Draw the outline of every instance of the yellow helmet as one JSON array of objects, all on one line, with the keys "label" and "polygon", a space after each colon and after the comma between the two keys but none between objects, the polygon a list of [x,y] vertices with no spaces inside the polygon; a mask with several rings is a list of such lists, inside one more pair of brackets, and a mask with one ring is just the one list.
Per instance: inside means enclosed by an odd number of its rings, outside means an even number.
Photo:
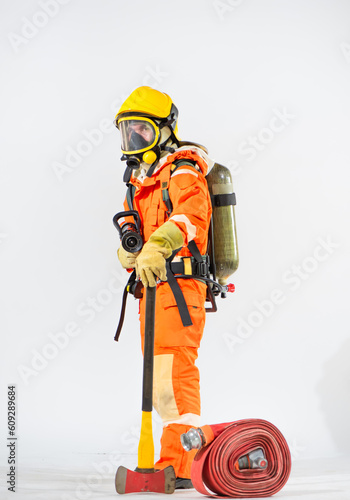
[{"label": "yellow helmet", "polygon": [[146,86],[142,86],[133,91],[129,97],[124,102],[115,117],[117,121],[120,115],[124,113],[136,112],[143,115],[143,114],[159,118],[167,118],[170,114],[171,108],[173,103],[170,97],[166,94]]},{"label": "yellow helmet", "polygon": [[159,144],[161,136],[161,129],[168,125],[173,142],[178,143],[177,128],[178,110],[168,95],[164,93],[147,86],[142,86],[133,91],[120,108],[115,118],[115,125],[120,129],[122,142],[121,147],[123,154],[122,159],[128,159],[132,154],[136,161],[135,155],[139,155],[143,153],[142,158],[146,163],[152,163],[158,159],[159,155],[155,150],[160,147],[162,149],[163,144]]}]

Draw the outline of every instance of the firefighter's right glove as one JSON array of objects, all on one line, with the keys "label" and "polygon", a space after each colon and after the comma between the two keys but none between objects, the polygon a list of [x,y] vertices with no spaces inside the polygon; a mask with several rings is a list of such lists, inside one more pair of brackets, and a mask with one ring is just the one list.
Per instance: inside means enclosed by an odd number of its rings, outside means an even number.
[{"label": "firefighter's right glove", "polygon": [[136,258],[140,253],[140,252],[131,253],[127,251],[121,246],[120,246],[117,252],[119,260],[123,268],[128,269],[130,269],[135,268]]},{"label": "firefighter's right glove", "polygon": [[136,273],[140,278],[145,287],[149,286],[152,287],[156,286],[156,277],[163,281],[166,281],[166,259],[170,257],[173,251],[182,247],[184,243],[184,239],[180,230],[175,224],[170,221],[167,221],[154,232],[144,246],[136,260]]}]

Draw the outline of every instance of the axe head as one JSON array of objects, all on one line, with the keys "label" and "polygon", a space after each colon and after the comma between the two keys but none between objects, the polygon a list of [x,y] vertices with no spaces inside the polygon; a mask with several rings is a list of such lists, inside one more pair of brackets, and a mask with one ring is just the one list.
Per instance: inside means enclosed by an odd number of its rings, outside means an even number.
[{"label": "axe head", "polygon": [[145,492],[150,492],[171,494],[175,491],[176,476],[173,466],[169,466],[162,470],[156,471],[153,469],[143,469],[139,471],[132,471],[122,466],[120,466],[117,471],[115,480],[115,484],[117,493],[121,494]]}]

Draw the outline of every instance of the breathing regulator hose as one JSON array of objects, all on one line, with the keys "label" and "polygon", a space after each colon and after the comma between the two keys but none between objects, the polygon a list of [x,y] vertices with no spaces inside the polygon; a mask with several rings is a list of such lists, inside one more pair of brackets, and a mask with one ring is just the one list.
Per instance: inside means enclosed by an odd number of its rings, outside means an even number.
[{"label": "breathing regulator hose", "polygon": [[193,461],[191,472],[192,482],[197,491],[205,495],[213,495],[235,498],[264,497],[275,495],[286,483],[289,477],[291,469],[291,457],[287,442],[279,430],[272,424],[264,420],[256,419],[248,419],[230,423],[218,424],[191,430],[181,436],[181,442],[187,451],[194,448],[199,450]]}]

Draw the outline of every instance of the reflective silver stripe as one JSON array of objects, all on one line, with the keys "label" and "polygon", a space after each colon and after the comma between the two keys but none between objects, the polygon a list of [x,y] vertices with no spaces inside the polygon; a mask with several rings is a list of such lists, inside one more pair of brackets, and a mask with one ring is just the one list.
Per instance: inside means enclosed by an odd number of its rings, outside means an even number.
[{"label": "reflective silver stripe", "polygon": [[194,427],[199,427],[200,425],[200,416],[195,414],[189,413],[182,415],[177,419],[175,420],[164,420],[163,422],[163,426],[165,427],[170,424],[175,424],[190,425]]},{"label": "reflective silver stripe", "polygon": [[178,215],[175,215],[171,216],[169,220],[171,220],[175,222],[180,222],[185,224],[188,238],[188,242],[192,240],[196,237],[197,233],[197,228],[190,221],[186,215],[182,214]]},{"label": "reflective silver stripe", "polygon": [[198,177],[198,173],[194,172],[193,170],[187,169],[179,169],[174,172],[171,177],[173,177],[177,175],[184,174],[190,174],[196,177]]}]

